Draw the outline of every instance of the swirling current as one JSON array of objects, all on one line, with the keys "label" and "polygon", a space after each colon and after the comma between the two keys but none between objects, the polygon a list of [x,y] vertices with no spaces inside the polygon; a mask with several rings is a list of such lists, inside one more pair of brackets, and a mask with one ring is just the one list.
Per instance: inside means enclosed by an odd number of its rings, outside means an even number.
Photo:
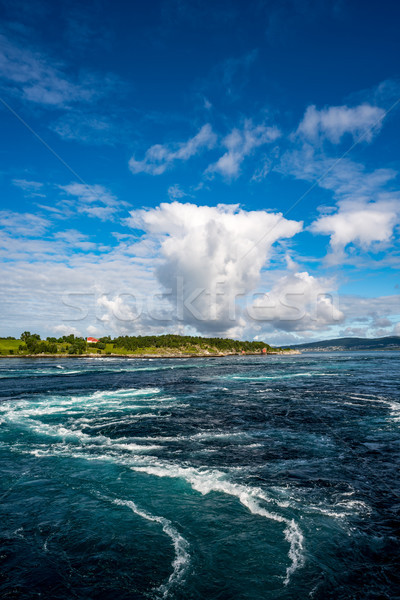
[{"label": "swirling current", "polygon": [[400,354],[395,352],[341,353],[280,356],[251,356],[186,359],[67,358],[2,359],[0,363],[0,598],[11,599],[189,600],[324,599],[400,599],[399,550]]}]

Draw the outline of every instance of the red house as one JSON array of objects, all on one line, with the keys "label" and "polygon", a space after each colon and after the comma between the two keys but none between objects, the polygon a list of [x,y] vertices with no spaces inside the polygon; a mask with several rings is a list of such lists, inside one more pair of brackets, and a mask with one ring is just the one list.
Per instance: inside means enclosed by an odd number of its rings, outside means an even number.
[{"label": "red house", "polygon": [[265,348],[263,348],[262,351],[263,354],[266,354],[267,353],[267,349]]},{"label": "red house", "polygon": [[93,337],[87,337],[87,343],[97,343],[99,340]]}]

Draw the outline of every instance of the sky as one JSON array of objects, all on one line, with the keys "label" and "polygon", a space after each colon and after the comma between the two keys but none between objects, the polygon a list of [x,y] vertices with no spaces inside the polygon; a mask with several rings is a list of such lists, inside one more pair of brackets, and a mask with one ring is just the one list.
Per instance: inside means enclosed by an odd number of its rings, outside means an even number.
[{"label": "sky", "polygon": [[261,340],[279,345],[345,336],[375,337],[400,334],[400,210],[399,153],[400,109],[399,36],[400,4],[393,2],[328,0],[156,0],[152,2],[0,0],[0,276],[1,336],[18,336],[25,330],[46,335],[139,335],[173,333]]}]

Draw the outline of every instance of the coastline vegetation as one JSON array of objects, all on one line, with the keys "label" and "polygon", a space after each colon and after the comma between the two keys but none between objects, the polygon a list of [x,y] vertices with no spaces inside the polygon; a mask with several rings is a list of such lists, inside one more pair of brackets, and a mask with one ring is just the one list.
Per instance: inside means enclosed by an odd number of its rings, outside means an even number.
[{"label": "coastline vegetation", "polygon": [[20,339],[12,337],[0,338],[0,355],[16,356],[37,355],[80,355],[87,354],[110,355],[160,355],[164,356],[175,355],[200,355],[275,352],[282,350],[278,348],[274,348],[262,341],[242,341],[225,338],[208,338],[197,336],[186,336],[170,334],[154,336],[119,336],[115,338],[108,336],[101,337],[96,343],[88,343],[86,339],[74,335],[51,337],[41,340],[40,335],[26,331],[21,334]]}]

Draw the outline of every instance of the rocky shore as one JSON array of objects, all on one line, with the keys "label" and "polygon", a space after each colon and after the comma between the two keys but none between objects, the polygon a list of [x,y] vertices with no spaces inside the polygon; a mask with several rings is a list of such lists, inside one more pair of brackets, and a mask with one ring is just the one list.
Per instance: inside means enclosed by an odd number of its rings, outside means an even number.
[{"label": "rocky shore", "polygon": [[217,358],[229,356],[257,356],[280,355],[298,355],[302,353],[298,350],[288,350],[280,351],[270,351],[266,353],[255,352],[235,353],[212,353],[205,351],[202,353],[180,353],[174,352],[162,354],[149,354],[145,353],[137,354],[122,354],[116,353],[98,354],[94,353],[72,354],[61,353],[53,354],[49,353],[31,354],[14,354],[0,355],[0,358],[105,358],[132,358],[143,359],[156,358],[160,359],[195,358]]}]

